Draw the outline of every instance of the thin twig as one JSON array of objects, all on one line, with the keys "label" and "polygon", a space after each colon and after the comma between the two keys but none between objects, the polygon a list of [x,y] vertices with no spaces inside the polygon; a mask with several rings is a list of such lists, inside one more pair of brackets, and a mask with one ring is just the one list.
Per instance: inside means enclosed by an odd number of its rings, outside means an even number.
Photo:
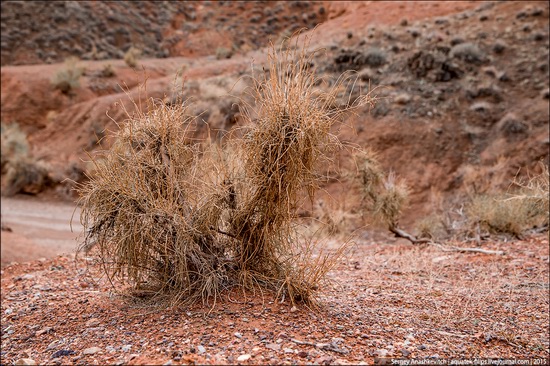
[{"label": "thin twig", "polygon": [[446,246],[439,243],[431,242],[428,243],[428,244],[436,246],[440,248],[441,250],[449,252],[475,252],[485,254],[503,255],[506,253],[503,251],[497,251],[489,250],[478,248],[467,248],[452,246]]},{"label": "thin twig", "polygon": [[435,246],[444,251],[449,252],[459,252],[463,253],[468,252],[475,252],[485,254],[503,255],[506,254],[502,251],[497,251],[489,250],[478,248],[467,248],[452,246],[448,246],[438,243],[432,241],[432,240],[424,238],[418,239],[414,236],[395,226],[390,226],[389,229],[397,237],[404,238],[408,240],[413,244],[427,244]]},{"label": "thin twig", "polygon": [[311,342],[302,341],[292,338],[291,341],[297,344],[302,345],[316,346],[316,344]]},{"label": "thin twig", "polygon": [[471,335],[467,335],[454,333],[444,332],[446,331],[435,331],[442,335],[447,336],[451,336],[463,338],[467,338],[471,337]]}]

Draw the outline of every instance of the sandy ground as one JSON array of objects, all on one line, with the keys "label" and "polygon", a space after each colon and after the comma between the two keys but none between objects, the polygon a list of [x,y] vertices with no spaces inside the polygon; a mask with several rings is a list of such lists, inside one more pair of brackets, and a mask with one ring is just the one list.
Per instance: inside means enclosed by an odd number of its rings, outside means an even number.
[{"label": "sandy ground", "polygon": [[2,225],[12,231],[2,230],[1,235],[2,244],[1,249],[1,262],[3,266],[12,262],[24,262],[44,258],[49,259],[61,254],[73,254],[78,244],[78,236],[83,232],[79,220],[80,211],[74,204],[58,202],[41,201],[22,196],[15,198],[2,198],[1,205]]},{"label": "sandy ground", "polygon": [[59,256],[53,259],[10,265],[2,269],[1,335],[2,341],[0,363],[9,365],[27,358],[38,364],[114,365],[239,364],[341,364],[373,364],[378,357],[402,357],[442,364],[451,359],[471,361],[475,358],[518,358],[539,365],[548,365],[548,236],[541,234],[522,241],[489,241],[483,243],[484,249],[505,251],[505,255],[445,252],[433,246],[414,246],[401,240],[357,243],[329,276],[333,283],[321,289],[319,309],[312,311],[299,304],[294,308],[288,301],[276,301],[271,293],[243,293],[237,289],[225,294],[214,304],[167,308],[146,305],[138,300],[132,301],[113,290],[99,268],[86,258],[75,259]]}]

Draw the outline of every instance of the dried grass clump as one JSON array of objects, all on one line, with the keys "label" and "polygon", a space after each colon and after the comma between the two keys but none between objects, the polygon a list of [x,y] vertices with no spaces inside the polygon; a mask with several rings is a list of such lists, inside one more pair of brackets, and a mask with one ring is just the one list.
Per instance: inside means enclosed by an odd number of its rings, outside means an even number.
[{"label": "dried grass clump", "polygon": [[[148,289],[151,293],[169,294],[171,299],[180,302],[215,299],[225,287],[236,285],[248,288],[262,287],[276,291],[279,297],[311,304],[321,281],[343,249],[338,250],[334,256],[327,254],[313,255],[315,247],[313,242],[300,243],[295,226],[296,212],[307,196],[313,199],[319,177],[318,169],[329,151],[340,144],[330,132],[331,127],[346,110],[330,109],[338,86],[325,93],[313,93],[313,87],[317,82],[310,64],[311,55],[306,54],[307,41],[302,50],[269,52],[268,76],[254,80],[255,104],[243,106],[244,132],[229,137],[222,147],[208,143],[209,139],[194,139],[193,120],[185,104],[167,104],[151,101],[148,112],[135,112],[121,128],[111,149],[94,159],[95,169],[88,182],[80,186],[82,211],[81,220],[87,233],[82,249],[96,247],[108,277],[122,279],[141,292]],[[364,96],[347,110],[374,101],[368,96]]]},{"label": "dried grass clump", "polygon": [[233,52],[231,49],[224,47],[219,47],[216,49],[215,56],[216,54],[216,59],[220,60],[224,59],[228,59],[232,57],[233,56]]},{"label": "dried grass clump", "polygon": [[109,78],[115,76],[116,74],[114,70],[112,65],[110,63],[103,66],[100,72],[100,76],[105,78]]},{"label": "dried grass clump", "polygon": [[547,226],[549,225],[549,215],[550,209],[549,205],[550,191],[550,178],[549,167],[540,161],[539,166],[542,172],[531,177],[526,181],[515,179],[514,184],[520,188],[518,193],[507,199],[510,201],[516,200],[523,201],[526,205],[530,207],[530,211],[535,217],[543,219],[542,225]]},{"label": "dried grass clump", "polygon": [[[318,81],[311,66],[312,53],[308,55],[305,45],[303,49],[281,47],[278,53],[274,48],[270,53],[268,73],[262,79],[256,80],[255,89],[257,96],[254,111],[256,117],[253,123],[250,109],[245,109],[243,115],[251,124],[251,128],[245,133],[242,143],[242,160],[244,164],[244,178],[247,183],[247,191],[231,218],[232,233],[237,239],[235,250],[242,273],[256,273],[255,278],[283,283],[289,294],[296,294],[298,299],[307,299],[319,277],[318,272],[328,270],[304,265],[304,273],[295,272],[295,232],[293,226],[297,209],[308,196],[312,201],[319,177],[317,171],[327,152],[339,145],[338,139],[329,130],[342,112],[331,108],[340,86],[336,85],[326,93],[317,93],[314,87]],[[368,103],[371,99],[363,98],[362,103]],[[292,253],[289,260],[281,260]]]},{"label": "dried grass clump", "polygon": [[80,77],[85,73],[85,68],[78,65],[79,61],[78,57],[70,57],[65,60],[63,68],[56,73],[53,78],[51,82],[54,88],[61,91],[62,93],[66,94],[80,86]]},{"label": "dried grass clump", "polygon": [[22,157],[28,156],[29,152],[29,147],[26,134],[22,131],[17,123],[7,124],[2,123],[0,128],[1,144],[1,152],[0,156],[1,162],[1,168],[2,174],[4,174],[10,161],[18,160]]},{"label": "dried grass clump", "polygon": [[21,131],[18,124],[15,123],[8,125],[1,124],[1,152],[2,195],[11,196],[21,192],[33,194],[40,193],[49,182],[48,169],[46,165],[38,161],[31,155],[26,135],[23,131]]},{"label": "dried grass clump", "polygon": [[94,170],[89,182],[80,187],[82,214],[81,220],[85,226],[86,234],[83,250],[97,246],[106,271],[110,278],[120,277],[129,280],[138,291],[172,292],[183,298],[193,298],[201,295],[205,298],[215,295],[220,289],[226,268],[223,261],[225,254],[219,240],[215,240],[217,223],[225,203],[213,183],[209,168],[208,152],[200,142],[192,140],[192,127],[186,105],[168,106],[151,102],[150,111],[135,113],[116,135],[116,139],[112,147],[93,160]]},{"label": "dried grass clump", "polygon": [[481,228],[493,233],[511,234],[519,238],[526,230],[538,227],[548,227],[549,215],[549,177],[548,166],[541,163],[542,172],[525,182],[516,180],[514,183],[518,188],[515,192],[506,194],[487,194],[474,196],[470,203],[466,207],[466,214],[473,227],[479,225]]},{"label": "dried grass clump", "polygon": [[379,164],[376,154],[370,150],[366,150],[359,153],[356,157],[358,164],[358,177],[361,189],[363,194],[364,206],[367,212],[380,222],[388,226],[389,230],[397,229],[402,210],[406,206],[408,198],[408,189],[404,182],[396,179],[395,174],[391,172],[387,174],[383,172]]},{"label": "dried grass clump", "polygon": [[423,218],[416,223],[416,229],[419,238],[425,238],[430,239],[434,241],[438,240],[445,235],[445,226],[442,218],[437,215],[430,215]]},{"label": "dried grass clump", "polygon": [[127,66],[133,68],[137,67],[138,63],[138,59],[141,57],[142,53],[140,49],[133,46],[131,46],[125,53],[123,58]]}]

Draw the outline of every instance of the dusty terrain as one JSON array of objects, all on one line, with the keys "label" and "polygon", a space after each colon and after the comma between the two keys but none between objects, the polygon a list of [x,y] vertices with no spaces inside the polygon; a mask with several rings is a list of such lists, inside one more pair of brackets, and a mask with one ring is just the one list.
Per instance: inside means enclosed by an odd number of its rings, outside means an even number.
[{"label": "dusty terrain", "polygon": [[[242,76],[250,73],[251,64],[261,69],[268,40],[278,41],[296,29],[318,25],[313,33],[312,48],[325,48],[313,60],[320,75],[330,81],[346,70],[358,71],[357,87],[364,93],[377,86],[378,104],[372,109],[364,108],[348,118],[338,133],[344,143],[377,149],[383,167],[408,180],[412,202],[401,223],[412,231],[415,222],[438,207],[459,207],[464,193],[475,190],[505,189],[516,174],[538,173],[537,162],[549,163],[549,7],[547,2],[363,2],[340,3],[262,2],[147,3],[141,8],[116,3],[67,2],[60,3],[2,2],[1,87],[1,120],[6,124],[17,122],[28,138],[33,158],[47,165],[49,182],[36,197],[36,189],[2,200],[2,239],[2,345],[0,364],[11,364],[23,358],[42,364],[354,364],[374,362],[375,357],[446,358],[498,357],[539,359],[547,365],[550,349],[548,300],[549,252],[548,233],[528,236],[522,240],[493,237],[481,242],[457,242],[452,245],[505,251],[505,255],[446,252],[435,246],[418,246],[364,229],[365,221],[351,225],[361,229],[350,252],[328,276],[335,282],[322,290],[317,311],[274,301],[272,294],[243,294],[236,289],[219,303],[189,308],[156,309],[115,294],[91,257],[73,258],[80,229],[77,210],[71,233],[70,220],[75,204],[74,185],[64,178],[83,181],[88,151],[109,146],[105,130],[114,130],[125,117],[117,102],[133,108],[127,96],[140,100],[139,84],[147,78],[147,95],[171,101],[176,90],[193,99],[193,108],[203,122],[221,133],[240,125],[239,112],[231,106],[245,86]],[[341,175],[322,187],[332,198],[322,197],[335,211],[356,214],[357,193]],[[62,61],[69,56],[78,56],[85,71],[76,87],[65,93],[52,86],[52,77],[67,66]],[[131,45],[144,51],[134,70],[121,59]],[[338,157],[342,168],[350,163],[345,152]],[[327,245],[336,249],[340,239],[332,238]],[[86,34],[77,31],[86,21]],[[114,74],[102,73],[109,64]]]},{"label": "dusty terrain", "polygon": [[128,301],[110,292],[110,287],[84,259],[76,260],[66,257],[9,266],[2,270],[2,363],[9,364],[21,358],[30,358],[41,364],[346,364],[374,363],[374,357],[396,357],[441,359],[488,358],[528,358],[548,365],[548,257],[548,238],[543,236],[523,241],[485,243],[486,248],[504,250],[505,256],[443,252],[434,247],[417,247],[401,242],[360,242],[329,276],[337,283],[323,290],[319,309],[314,312],[299,305],[294,310],[289,303],[275,302],[270,294],[241,294],[237,289],[214,305],[163,310]]}]

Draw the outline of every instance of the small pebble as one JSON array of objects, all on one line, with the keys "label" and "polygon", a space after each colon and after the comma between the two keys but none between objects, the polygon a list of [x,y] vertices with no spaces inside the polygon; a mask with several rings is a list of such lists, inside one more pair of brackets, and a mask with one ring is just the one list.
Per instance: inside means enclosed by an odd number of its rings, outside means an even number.
[{"label": "small pebble", "polygon": [[100,320],[96,318],[92,318],[88,320],[85,325],[87,327],[96,327],[100,324]]},{"label": "small pebble", "polygon": [[132,345],[123,345],[121,348],[121,349],[123,352],[127,352],[130,351],[131,347],[132,349]]},{"label": "small pebble", "polygon": [[33,359],[27,358],[21,358],[23,359],[19,359],[13,364],[18,365],[36,365],[36,363]]},{"label": "small pebble", "polygon": [[248,360],[252,357],[251,356],[250,354],[244,354],[240,356],[237,359],[238,362],[243,362]]},{"label": "small pebble", "polygon": [[86,348],[83,352],[84,355],[89,355],[94,354],[101,351],[101,348],[97,347],[89,347],[91,348]]}]

